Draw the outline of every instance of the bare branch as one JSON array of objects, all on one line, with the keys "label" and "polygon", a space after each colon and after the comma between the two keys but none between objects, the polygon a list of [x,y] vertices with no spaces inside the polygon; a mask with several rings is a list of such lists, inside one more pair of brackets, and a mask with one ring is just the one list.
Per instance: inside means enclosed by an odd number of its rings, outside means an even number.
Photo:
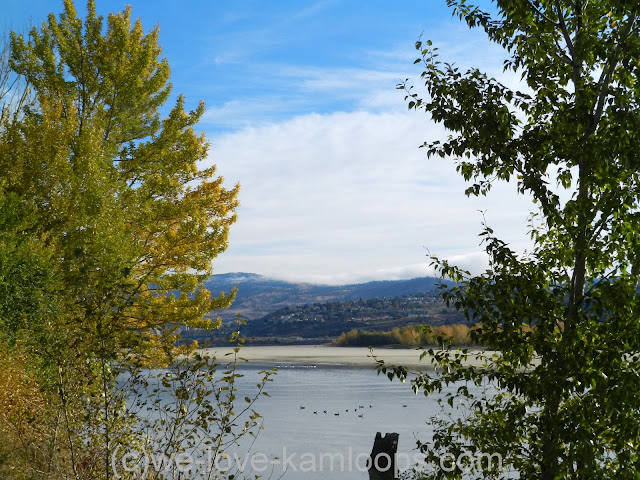
[{"label": "bare branch", "polygon": [[11,48],[9,37],[5,34],[0,36],[0,121],[16,121],[26,105],[33,103],[34,99],[30,91],[28,83],[24,77],[15,73],[11,68],[10,64]]}]

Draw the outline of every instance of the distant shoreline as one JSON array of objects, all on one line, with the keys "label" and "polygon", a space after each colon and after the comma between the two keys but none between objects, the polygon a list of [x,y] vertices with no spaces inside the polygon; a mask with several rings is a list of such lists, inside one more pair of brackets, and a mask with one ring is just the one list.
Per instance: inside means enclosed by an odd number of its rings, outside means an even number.
[{"label": "distant shoreline", "polygon": [[[294,366],[327,367],[367,367],[374,368],[377,364],[369,349],[365,347],[341,347],[325,345],[290,345],[288,346],[242,346],[238,356],[247,360],[240,363],[257,364],[272,367],[293,365]],[[413,369],[434,369],[427,356],[420,362],[421,350],[414,348],[384,348],[378,347],[373,349],[373,355],[382,360],[388,365],[400,365]],[[219,363],[232,359],[233,347],[212,347],[200,350],[210,355],[215,355]],[[482,363],[470,352],[470,357],[468,364],[478,365]],[[487,356],[494,352],[486,352]],[[481,353],[478,349],[477,353]]]}]

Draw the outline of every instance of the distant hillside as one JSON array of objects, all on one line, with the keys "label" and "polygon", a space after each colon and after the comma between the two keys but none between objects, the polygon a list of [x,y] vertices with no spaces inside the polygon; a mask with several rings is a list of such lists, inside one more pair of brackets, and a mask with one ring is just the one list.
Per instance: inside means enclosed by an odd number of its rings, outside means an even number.
[{"label": "distant hillside", "polygon": [[302,283],[293,283],[271,279],[252,273],[231,273],[227,274],[215,275],[205,284],[215,295],[222,291],[228,293],[236,284],[238,288],[237,298],[231,308],[215,313],[225,319],[233,319],[238,313],[247,321],[259,319],[276,310],[288,307],[293,307],[318,303],[343,301],[389,297],[399,297],[433,291],[441,281],[431,277],[417,278],[409,280],[389,281],[377,281],[360,284],[355,284],[339,286],[317,285]]},{"label": "distant hillside", "polygon": [[249,339],[258,338],[334,338],[353,329],[368,331],[387,331],[408,325],[425,324],[436,326],[464,323],[464,318],[452,309],[446,307],[435,291],[422,293],[399,297],[390,297],[353,301],[317,303],[293,308],[287,307],[275,311],[260,319],[252,321],[242,328],[243,335]]}]

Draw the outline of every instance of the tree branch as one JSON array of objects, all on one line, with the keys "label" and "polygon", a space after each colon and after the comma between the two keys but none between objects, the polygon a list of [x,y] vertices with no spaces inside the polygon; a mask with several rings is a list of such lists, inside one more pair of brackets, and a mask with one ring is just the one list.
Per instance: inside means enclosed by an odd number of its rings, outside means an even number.
[{"label": "tree branch", "polygon": [[553,21],[550,17],[540,10],[538,6],[534,3],[533,4],[533,0],[526,0],[527,4],[543,19],[545,20],[552,25],[556,27],[560,26],[559,25],[558,22]]},{"label": "tree branch", "polygon": [[558,25],[563,35],[565,42],[573,60],[575,61],[577,56],[576,54],[575,47],[572,40],[567,27],[561,5],[559,0],[555,0],[555,4],[558,11]]},{"label": "tree branch", "polygon": [[585,135],[586,136],[594,133],[602,116],[609,86],[611,83],[613,73],[619,61],[620,54],[626,42],[637,19],[637,15],[629,17],[628,21],[619,37],[620,41],[616,45],[609,64],[602,72],[597,85],[598,89],[598,99],[595,111],[592,116],[591,124]]}]

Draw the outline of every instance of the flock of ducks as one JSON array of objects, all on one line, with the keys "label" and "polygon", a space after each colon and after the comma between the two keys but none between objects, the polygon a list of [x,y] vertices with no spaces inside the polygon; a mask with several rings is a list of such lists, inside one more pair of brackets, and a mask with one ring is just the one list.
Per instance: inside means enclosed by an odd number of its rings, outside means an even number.
[{"label": "flock of ducks", "polygon": [[[353,409],[353,412],[356,413],[360,410],[361,411],[366,408],[365,407],[364,405],[359,405],[357,408]],[[305,410],[307,406],[305,406],[300,405],[300,410]],[[313,415],[318,415],[319,411],[313,411]],[[339,412],[332,414],[335,416],[339,416],[341,412]],[[327,410],[323,410],[322,413],[325,414],[329,414]],[[363,414],[358,414],[358,418],[363,418]],[[401,407],[405,408],[408,406],[404,403]],[[347,409],[346,408],[345,413],[349,413],[350,411],[351,410]],[[369,405],[368,408],[373,408],[373,405]]]}]

